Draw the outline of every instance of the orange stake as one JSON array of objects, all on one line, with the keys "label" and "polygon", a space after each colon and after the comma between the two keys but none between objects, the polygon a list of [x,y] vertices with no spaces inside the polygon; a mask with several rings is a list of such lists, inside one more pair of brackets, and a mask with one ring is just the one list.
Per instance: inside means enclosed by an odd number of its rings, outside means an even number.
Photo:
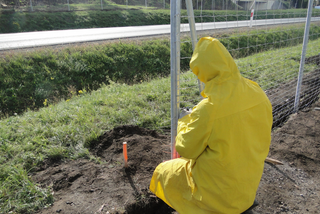
[{"label": "orange stake", "polygon": [[173,159],[178,158],[180,158],[180,156],[176,150],[174,146],[173,157]]},{"label": "orange stake", "polygon": [[128,162],[127,164],[128,159],[127,154],[127,142],[123,142],[123,154],[125,163],[125,167],[128,167]]}]

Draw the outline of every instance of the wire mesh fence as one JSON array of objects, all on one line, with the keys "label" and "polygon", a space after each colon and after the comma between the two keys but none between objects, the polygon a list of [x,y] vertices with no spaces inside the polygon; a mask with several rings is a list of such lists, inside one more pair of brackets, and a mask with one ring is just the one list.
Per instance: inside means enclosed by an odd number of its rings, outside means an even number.
[{"label": "wire mesh fence", "polygon": [[[313,8],[311,16],[311,24],[309,29],[308,44],[306,48],[304,64],[302,71],[303,75],[299,77],[299,71],[301,72],[301,61],[307,13],[307,9],[303,8],[303,4],[297,5],[293,3],[285,4],[281,1],[249,1],[245,2],[239,1],[211,1],[205,0],[191,1],[185,0],[175,11],[174,15],[177,26],[170,29],[179,28],[179,33],[172,34],[171,39],[176,41],[178,54],[174,56],[180,66],[180,73],[174,74],[178,76],[176,87],[176,98],[173,102],[172,119],[172,135],[175,135],[176,121],[178,117],[180,108],[187,107],[192,107],[202,99],[199,92],[199,84],[197,78],[189,69],[192,50],[192,42],[206,36],[217,38],[224,45],[235,60],[242,76],[257,82],[268,96],[273,106],[274,128],[284,123],[291,114],[308,106],[319,99],[320,89],[319,51],[320,45],[320,24],[319,20],[320,10]],[[178,23],[187,19],[195,22],[194,26],[195,32],[192,33],[192,25]],[[186,13],[186,5],[192,2],[192,13]],[[302,80],[301,87],[297,92],[298,78]],[[295,100],[299,94],[297,109],[295,109]],[[319,3],[315,2],[312,7]]]},{"label": "wire mesh fence", "polygon": [[78,11],[97,10],[101,10],[138,9],[144,8],[159,9],[170,9],[170,0],[112,0],[114,1],[106,0],[27,0],[13,1],[3,0],[3,3],[1,3],[0,11],[13,11],[11,10],[22,12],[36,12],[49,11],[53,12],[64,11]]}]

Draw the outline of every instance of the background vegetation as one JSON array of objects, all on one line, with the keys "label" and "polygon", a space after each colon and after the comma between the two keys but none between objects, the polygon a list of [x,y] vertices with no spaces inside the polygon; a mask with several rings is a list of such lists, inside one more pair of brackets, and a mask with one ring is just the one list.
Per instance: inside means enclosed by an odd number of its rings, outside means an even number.
[{"label": "background vegetation", "polygon": [[[170,40],[162,39],[142,42],[128,43],[118,42],[109,44],[90,46],[69,47],[61,50],[45,49],[26,54],[8,55],[0,60],[0,117],[23,113],[26,109],[38,109],[49,104],[55,103],[62,99],[68,99],[80,90],[85,90],[89,91],[98,89],[101,84],[109,84],[110,81],[129,84],[137,83],[159,77],[164,77],[170,75]],[[296,27],[277,28],[258,32],[253,31],[240,33],[228,34],[219,35],[220,41],[230,50],[234,58],[241,58],[267,50],[295,45],[302,43],[304,28],[295,26]],[[187,57],[192,56],[192,47],[190,42],[183,42],[181,45],[181,55]],[[317,39],[320,31],[320,26],[312,25],[310,31],[310,40]],[[189,69],[189,59],[181,60],[181,69],[185,71]]]},{"label": "background vegetation", "polygon": [[[194,9],[201,8],[201,6],[203,10],[209,10],[216,9],[214,10],[229,9],[234,9],[238,6],[232,1],[230,0],[226,0],[204,1],[203,2],[196,0],[192,0]],[[102,0],[103,5],[113,4],[111,3],[122,5],[145,6],[145,0]],[[307,8],[308,0],[282,0],[281,2],[287,9],[292,8]],[[62,0],[32,0],[32,5],[44,5],[49,6],[62,5],[66,5],[66,1]],[[164,8],[162,7],[169,8],[170,0],[147,0],[147,7]],[[30,4],[30,1],[26,0],[1,0],[6,4],[12,6],[16,8],[26,6]],[[101,0],[68,0],[70,5],[76,4],[97,5],[101,3]],[[185,0],[182,0],[182,6],[185,10]]]},{"label": "background vegetation", "polygon": [[[103,11],[95,10],[60,12],[36,12],[32,13],[26,12],[15,12],[5,13],[0,11],[0,33],[28,32],[35,31],[52,30],[73,29],[94,28],[107,27],[130,26],[155,25],[170,24],[170,11],[168,10],[133,9],[118,9],[116,10],[109,10]],[[223,11],[219,10],[215,11],[200,11],[198,10],[194,12],[196,18],[196,22],[212,22],[250,20],[250,13],[247,11],[237,11],[233,10],[227,11]],[[300,17],[306,17],[306,9],[291,9],[284,12],[281,10],[255,11],[255,19],[295,18]],[[181,23],[188,23],[187,12],[182,9],[181,16]],[[313,10],[313,16],[319,16],[319,11]]]}]

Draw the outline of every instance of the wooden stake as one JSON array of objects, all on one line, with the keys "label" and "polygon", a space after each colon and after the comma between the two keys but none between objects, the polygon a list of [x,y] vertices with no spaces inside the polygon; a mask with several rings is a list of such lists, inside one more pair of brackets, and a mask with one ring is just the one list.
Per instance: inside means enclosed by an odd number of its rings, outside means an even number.
[{"label": "wooden stake", "polygon": [[281,161],[267,157],[265,160],[265,162],[267,162],[277,165],[283,165],[283,163]]},{"label": "wooden stake", "polygon": [[127,142],[123,142],[123,154],[125,163],[125,167],[128,167],[128,162],[127,164],[128,159],[127,154]]}]

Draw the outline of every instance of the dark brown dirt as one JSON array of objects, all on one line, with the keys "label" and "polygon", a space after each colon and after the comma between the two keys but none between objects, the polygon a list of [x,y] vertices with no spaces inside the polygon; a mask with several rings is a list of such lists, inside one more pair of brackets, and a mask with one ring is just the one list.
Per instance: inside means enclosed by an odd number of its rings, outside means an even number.
[{"label": "dark brown dirt", "polygon": [[[51,185],[54,192],[55,203],[51,206],[39,212],[43,214],[56,213],[66,213],[70,214],[77,213],[85,214],[94,213],[153,213],[170,214],[175,212],[149,192],[148,187],[154,169],[161,162],[170,158],[170,136],[162,135],[155,132],[134,126],[121,126],[107,132],[96,141],[92,143],[91,153],[100,159],[100,164],[86,160],[69,161],[61,163],[55,163],[44,166],[33,177],[34,181],[44,186]],[[291,116],[287,122],[280,128],[274,130],[272,134],[272,140],[269,157],[282,161],[285,165],[274,165],[266,163],[264,171],[257,194],[259,206],[254,209],[255,213],[263,214],[280,213],[301,214],[308,213],[313,214],[320,213],[320,110],[315,110],[320,107],[319,101],[310,107]],[[128,142],[128,168],[124,168],[122,149],[122,142]]]},{"label": "dark brown dirt", "polygon": [[272,141],[269,156],[281,161],[285,164],[276,166],[266,163],[264,172],[257,195],[257,199],[261,205],[255,209],[257,213],[284,213],[301,214],[308,213],[313,214],[320,213],[320,100],[306,110],[292,115],[283,127],[273,131],[272,136]]},{"label": "dark brown dirt", "polygon": [[[50,185],[54,192],[55,203],[50,207],[39,212],[45,214],[54,213],[65,213],[69,214],[78,213],[84,214],[89,213],[159,213],[170,213],[174,211],[149,192],[148,187],[153,171],[158,164],[170,158],[170,137],[165,135],[161,135],[155,132],[134,126],[121,126],[107,132],[96,141],[92,142],[91,153],[100,159],[100,164],[86,160],[79,160],[53,164],[44,167],[33,176],[33,180],[45,186]],[[128,154],[128,167],[124,168],[123,147],[123,142],[127,142]]]},{"label": "dark brown dirt", "polygon": [[[100,158],[101,164],[95,163],[88,160],[79,160],[53,164],[46,166],[33,176],[34,181],[43,185],[51,185],[54,192],[55,202],[52,206],[39,212],[44,214],[51,213],[151,213],[174,213],[174,211],[149,192],[148,187],[152,172],[159,163],[170,158],[170,136],[162,135],[155,132],[134,126],[121,126],[107,132],[96,141],[92,143],[91,153]],[[264,173],[257,194],[257,199],[260,204],[255,209],[255,213],[265,214],[270,213],[320,213],[320,110],[315,109],[320,107],[319,101],[312,106],[305,110],[291,116],[284,126],[273,131],[269,157],[282,161],[284,165],[274,165],[266,163]],[[125,169],[122,152],[122,142],[128,142],[128,149],[129,167]]]}]

